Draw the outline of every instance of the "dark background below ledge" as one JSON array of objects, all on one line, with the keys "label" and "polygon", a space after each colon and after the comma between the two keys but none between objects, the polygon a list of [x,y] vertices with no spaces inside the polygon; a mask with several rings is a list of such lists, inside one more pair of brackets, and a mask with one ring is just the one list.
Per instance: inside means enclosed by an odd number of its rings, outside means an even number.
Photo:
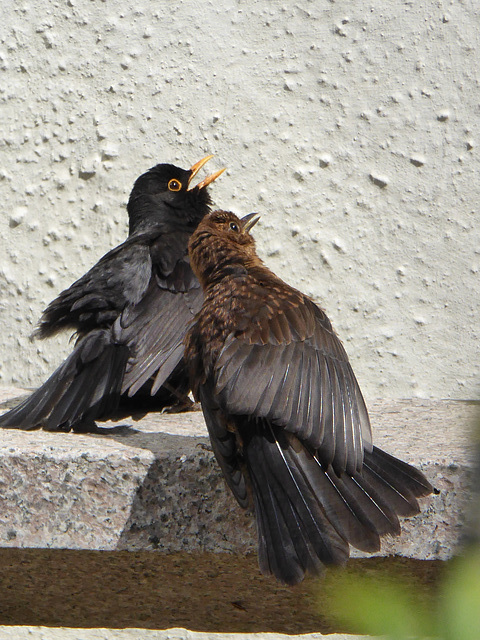
[{"label": "dark background below ledge", "polygon": [[[256,555],[242,556],[223,553],[184,554],[151,552],[13,549],[0,549],[0,625],[41,625],[55,627],[135,627],[157,629],[184,627],[192,630],[216,632],[279,632],[292,634],[346,632],[350,630],[338,628],[328,619],[328,602],[322,594],[322,584],[327,584],[339,569],[329,569],[321,579],[309,578],[297,587],[289,588],[259,573]],[[445,566],[441,561],[421,561],[398,557],[382,558],[374,557],[366,559],[351,559],[346,569],[381,576],[386,571],[391,575],[407,580],[420,599],[429,604]]]}]

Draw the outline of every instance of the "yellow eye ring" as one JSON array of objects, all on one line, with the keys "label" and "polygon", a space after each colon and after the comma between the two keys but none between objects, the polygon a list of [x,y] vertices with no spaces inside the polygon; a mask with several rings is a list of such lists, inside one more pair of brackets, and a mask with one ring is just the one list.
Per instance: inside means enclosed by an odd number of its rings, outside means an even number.
[{"label": "yellow eye ring", "polygon": [[177,192],[181,190],[182,189],[182,185],[180,181],[176,179],[171,179],[168,183],[168,188],[170,191]]}]

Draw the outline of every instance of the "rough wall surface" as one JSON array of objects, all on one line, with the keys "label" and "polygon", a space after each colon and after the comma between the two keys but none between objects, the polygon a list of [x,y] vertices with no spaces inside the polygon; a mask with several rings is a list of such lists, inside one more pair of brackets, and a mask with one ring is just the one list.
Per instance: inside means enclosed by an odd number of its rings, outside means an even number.
[{"label": "rough wall surface", "polygon": [[419,396],[469,398],[477,395],[478,377],[480,244],[478,226],[479,175],[478,134],[480,121],[478,72],[480,13],[475,2],[372,0],[366,4],[322,0],[289,2],[159,2],[120,0],[21,0],[4,4],[0,29],[0,238],[0,383],[35,386],[51,372],[68,348],[67,339],[34,344],[27,339],[44,306],[127,234],[125,204],[134,179],[155,163],[168,160],[187,167],[207,153],[217,154],[211,168],[229,167],[212,190],[216,204],[243,214],[256,209],[264,217],[255,230],[261,256],[284,278],[313,296],[327,311],[346,346],[366,397]]}]

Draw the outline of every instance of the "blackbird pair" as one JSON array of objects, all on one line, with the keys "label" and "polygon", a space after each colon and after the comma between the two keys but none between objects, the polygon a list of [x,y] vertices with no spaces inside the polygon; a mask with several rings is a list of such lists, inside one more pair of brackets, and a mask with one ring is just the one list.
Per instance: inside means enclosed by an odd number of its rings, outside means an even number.
[{"label": "blackbird pair", "polygon": [[318,573],[324,564],[346,562],[350,545],[368,552],[379,550],[381,535],[400,533],[399,517],[419,513],[418,498],[429,494],[433,489],[420,471],[373,446],[367,409],[348,358],[325,313],[306,296],[286,284],[265,267],[257,255],[250,230],[259,217],[253,213],[242,219],[227,211],[208,212],[210,201],[204,187],[220,174],[214,174],[192,189],[187,186],[206,158],[186,172],[169,165],[159,165],[137,179],[129,201],[130,237],[51,303],[43,315],[37,332],[42,338],[64,328],[74,328],[79,336],[74,351],[45,384],[21,405],[0,418],[0,426],[62,430],[92,428],[95,418],[109,416],[124,394],[133,395],[146,384],[153,395],[165,387],[183,398],[190,385],[202,408],[216,458],[234,496],[243,508],[253,503],[257,525],[260,569],[288,584],[299,583],[307,571]]}]

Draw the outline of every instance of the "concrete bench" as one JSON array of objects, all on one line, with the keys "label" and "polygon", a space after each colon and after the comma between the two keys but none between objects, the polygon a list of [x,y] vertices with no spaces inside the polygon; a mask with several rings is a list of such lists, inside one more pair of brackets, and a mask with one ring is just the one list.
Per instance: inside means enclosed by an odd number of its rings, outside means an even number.
[{"label": "concrete bench", "polygon": [[[243,554],[256,549],[254,518],[239,507],[226,489],[210,448],[202,413],[198,412],[169,415],[151,414],[137,421],[129,419],[118,424],[100,423],[107,427],[116,427],[100,435],[60,434],[37,431],[2,430],[0,448],[0,546],[104,550],[159,550],[171,552],[223,551]],[[386,555],[397,554],[420,559],[447,559],[455,548],[462,528],[471,472],[472,447],[469,435],[477,407],[465,402],[412,399],[380,401],[369,404],[375,443],[389,452],[421,468],[439,492],[422,500],[422,512],[414,518],[403,520],[401,537],[384,540],[381,553]],[[21,390],[3,388],[0,402],[25,392]]]},{"label": "concrete bench", "polygon": [[[102,423],[112,429],[96,435],[56,434],[39,431],[2,430],[0,434],[0,542],[5,590],[3,598],[3,610],[12,612],[10,624],[74,627],[113,627],[109,629],[83,629],[81,638],[155,639],[254,638],[253,631],[262,631],[258,638],[286,637],[263,632],[309,633],[328,629],[322,619],[322,606],[315,604],[322,590],[311,578],[292,590],[259,573],[256,561],[256,538],[253,517],[239,508],[226,488],[211,451],[201,411],[175,415],[151,414],[137,421],[129,420],[116,424]],[[401,537],[384,539],[380,555],[398,555],[420,560],[447,559],[453,554],[463,530],[472,470],[473,449],[469,433],[478,408],[466,402],[413,400],[372,402],[370,409],[376,445],[421,468],[439,492],[422,500],[422,512],[417,517],[403,520]],[[80,637],[75,629],[5,626],[0,627],[0,637],[44,639]],[[420,563],[415,560],[379,558],[368,562],[418,563],[409,569],[415,573],[420,564],[434,575],[436,563]],[[0,402],[25,393],[22,389],[0,389]],[[355,637],[341,634],[325,636],[334,640]],[[185,628],[209,631],[205,633],[188,632]],[[228,632],[251,631],[237,636]],[[314,633],[311,640],[324,636]],[[140,626],[166,630],[154,631]]]}]

